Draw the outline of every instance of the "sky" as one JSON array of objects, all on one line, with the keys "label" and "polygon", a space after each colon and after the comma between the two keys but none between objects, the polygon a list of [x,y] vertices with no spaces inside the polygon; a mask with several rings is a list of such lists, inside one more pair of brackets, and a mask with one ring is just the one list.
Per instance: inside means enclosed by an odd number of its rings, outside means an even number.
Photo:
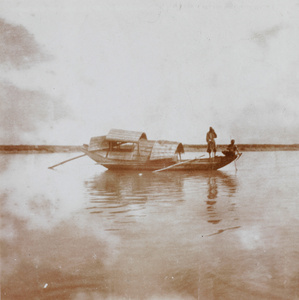
[{"label": "sky", "polygon": [[210,0],[161,1],[155,0],[0,0],[0,144],[24,144],[77,145],[89,142],[90,137],[104,135],[112,128],[141,131],[146,132],[148,139],[166,139],[192,144],[203,144],[209,127],[213,126],[218,136],[217,143],[228,143],[232,137],[239,143],[268,143],[291,144],[299,142],[299,0],[276,1]]}]

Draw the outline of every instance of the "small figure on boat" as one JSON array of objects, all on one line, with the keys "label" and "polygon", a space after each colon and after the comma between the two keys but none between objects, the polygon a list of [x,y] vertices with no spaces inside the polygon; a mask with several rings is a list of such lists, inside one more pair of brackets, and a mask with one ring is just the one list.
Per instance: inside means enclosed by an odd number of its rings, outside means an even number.
[{"label": "small figure on boat", "polygon": [[234,139],[232,139],[230,144],[228,145],[226,150],[222,151],[222,153],[226,156],[235,156],[237,152],[238,155],[239,153],[239,152]]},{"label": "small figure on boat", "polygon": [[215,138],[217,138],[217,134],[216,133],[212,127],[210,127],[210,128],[206,135],[206,140],[208,144],[207,151],[209,153],[209,157],[211,157],[211,152],[213,157],[214,156],[215,158],[216,152],[216,145]]},{"label": "small figure on boat", "polygon": [[177,153],[179,157],[179,161],[183,160],[181,158],[181,154],[184,154],[184,148],[182,144],[180,143],[177,148],[175,153]]}]

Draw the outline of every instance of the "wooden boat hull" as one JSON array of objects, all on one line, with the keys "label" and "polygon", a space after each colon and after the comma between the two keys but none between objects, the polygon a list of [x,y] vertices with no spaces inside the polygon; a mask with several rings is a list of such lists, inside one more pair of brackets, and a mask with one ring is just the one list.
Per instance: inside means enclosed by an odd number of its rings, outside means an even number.
[{"label": "wooden boat hull", "polygon": [[[169,167],[173,165],[177,164],[178,162],[172,159],[150,160],[124,160],[112,159],[105,157],[98,151],[92,152],[83,147],[82,150],[88,156],[99,164],[110,170],[128,170],[149,171],[153,171]],[[182,160],[183,164],[179,164],[170,168],[169,171],[190,171],[213,170],[217,170],[229,164],[239,157],[236,155],[234,156],[217,156],[213,158],[209,158],[195,159],[190,161],[186,160]]]}]

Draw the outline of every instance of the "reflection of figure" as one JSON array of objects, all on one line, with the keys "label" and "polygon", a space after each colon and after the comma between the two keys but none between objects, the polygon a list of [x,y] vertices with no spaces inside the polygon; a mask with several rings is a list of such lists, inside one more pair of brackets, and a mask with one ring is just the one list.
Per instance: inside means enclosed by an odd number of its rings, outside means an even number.
[{"label": "reflection of figure", "polygon": [[212,156],[216,157],[215,156],[216,152],[216,145],[215,138],[217,138],[217,134],[216,133],[212,127],[210,127],[210,128],[206,135],[206,140],[208,144],[207,151],[209,153],[209,157],[211,157],[211,153],[212,151]]},{"label": "reflection of figure", "polygon": [[[217,224],[222,221],[221,215],[222,217],[222,211],[223,207],[220,205],[222,209],[216,208],[217,201],[216,201],[219,195],[221,199],[225,194],[230,198],[236,191],[236,182],[234,178],[219,171],[211,173],[210,172],[207,182],[208,187],[206,205],[207,203],[207,209],[209,220],[208,218],[208,223]],[[232,211],[234,210],[233,206],[230,206],[229,210]],[[225,198],[221,200],[225,201]]]},{"label": "reflection of figure", "polygon": [[214,177],[209,177],[208,184],[208,196],[206,196],[210,199],[214,199],[217,198],[218,191],[217,188],[216,178]]},{"label": "reflection of figure", "polygon": [[226,150],[221,152],[226,156],[235,156],[237,151],[238,155],[239,153],[237,146],[235,145],[235,141],[236,140],[232,139],[230,144],[228,146]]},{"label": "reflection of figure", "polygon": [[206,201],[207,205],[207,209],[209,217],[208,223],[218,224],[221,220],[217,215],[216,211],[215,211],[216,197],[217,199],[218,189],[216,179],[216,177],[212,177],[212,176],[208,178],[208,193],[207,198],[210,199]]}]

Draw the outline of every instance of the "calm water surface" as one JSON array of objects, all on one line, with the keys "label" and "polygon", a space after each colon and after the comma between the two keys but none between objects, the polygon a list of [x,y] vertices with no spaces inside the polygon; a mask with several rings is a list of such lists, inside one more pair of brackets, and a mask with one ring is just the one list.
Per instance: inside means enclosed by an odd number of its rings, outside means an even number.
[{"label": "calm water surface", "polygon": [[237,164],[237,172],[233,163],[220,171],[191,173],[177,172],[146,173],[106,171],[85,157],[50,170],[46,167],[76,155],[72,154],[17,154],[0,156],[1,172],[1,299],[293,299],[299,299],[299,152],[245,152]]}]

